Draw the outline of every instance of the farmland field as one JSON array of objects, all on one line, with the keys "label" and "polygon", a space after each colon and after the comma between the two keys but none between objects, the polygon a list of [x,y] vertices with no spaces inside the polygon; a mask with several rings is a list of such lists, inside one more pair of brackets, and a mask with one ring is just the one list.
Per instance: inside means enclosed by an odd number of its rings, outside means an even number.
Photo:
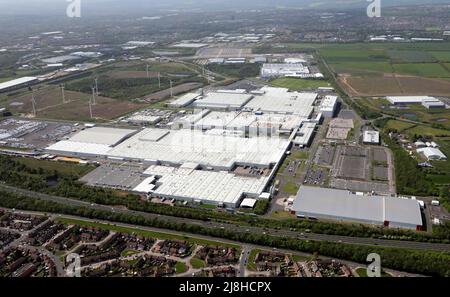
[{"label": "farmland field", "polygon": [[402,76],[389,74],[382,77],[354,76],[344,75],[340,75],[338,79],[339,83],[348,91],[346,92],[353,96],[378,96],[401,95],[420,95],[443,96],[450,96],[450,80],[446,79],[436,79],[411,76]]},{"label": "farmland field", "polygon": [[[390,50],[389,49],[388,54],[393,63],[432,63],[436,61],[441,60],[431,52],[419,51],[397,50]],[[435,53],[442,53],[440,52],[434,52]]]},{"label": "farmland field", "polygon": [[340,63],[334,63],[330,64],[336,72],[341,73],[348,73],[354,75],[366,76],[367,75],[381,75],[384,73],[388,73],[392,72],[392,67],[390,63],[384,62],[344,62]]},{"label": "farmland field", "polygon": [[443,78],[450,77],[450,73],[444,67],[439,64],[435,63],[411,63],[407,64],[394,64],[393,67],[396,73],[402,74],[406,74],[423,77],[438,78]]},{"label": "farmland field", "polygon": [[450,131],[441,129],[432,128],[427,126],[419,125],[418,126],[408,129],[405,132],[410,135],[418,135],[436,137],[450,137]]},{"label": "farmland field", "polygon": [[[56,87],[48,87],[38,91],[35,94],[37,117],[44,118],[79,121],[84,120],[90,120],[89,101],[92,99],[90,95],[78,92],[69,91],[65,91],[66,104],[62,102],[62,97],[61,90]],[[121,115],[135,110],[144,107],[145,105],[138,103],[124,101],[120,101],[105,97],[99,96],[96,101],[97,104],[92,106],[93,117],[107,120],[115,118]],[[8,102],[10,110],[16,113],[28,114],[32,113],[31,94],[25,94]]]},{"label": "farmland field", "polygon": [[[195,71],[180,63],[149,63],[149,78],[147,78],[146,63],[136,62],[122,62],[99,69],[89,77],[69,81],[66,85],[67,90],[79,92],[91,95],[94,78],[98,78],[98,87],[100,95],[111,98],[121,100],[132,100],[141,98],[153,93],[170,88],[170,80],[174,86],[194,82],[202,83],[203,79]],[[159,86],[158,73],[160,73],[161,79],[161,86]]]},{"label": "farmland field", "polygon": [[394,120],[390,120],[386,123],[385,128],[388,129],[394,129],[400,132],[410,128],[414,126],[414,124],[401,121]]},{"label": "farmland field", "polygon": [[[356,44],[312,45],[309,48],[318,52],[337,75],[340,83],[348,93],[353,96],[411,95],[417,95],[422,94],[440,96],[450,96],[450,47],[450,43],[417,43],[413,44],[391,43],[354,43]],[[286,44],[287,48],[308,48],[307,44]]]}]

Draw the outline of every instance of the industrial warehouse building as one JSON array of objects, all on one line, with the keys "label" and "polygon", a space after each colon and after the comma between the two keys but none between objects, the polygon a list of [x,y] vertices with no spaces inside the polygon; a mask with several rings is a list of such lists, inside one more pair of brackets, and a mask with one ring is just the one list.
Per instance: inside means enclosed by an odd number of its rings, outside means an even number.
[{"label": "industrial warehouse building", "polygon": [[288,63],[284,64],[264,64],[261,70],[261,77],[266,78],[286,77],[288,76],[292,77],[310,74],[310,71],[308,67],[300,63],[292,64],[294,63]]},{"label": "industrial warehouse building", "polygon": [[[201,131],[189,130],[144,129],[137,133],[133,130],[113,129],[118,130],[117,134],[109,133],[113,135],[106,140],[100,139],[95,141],[95,134],[90,134],[91,129],[84,131],[82,135],[78,134],[68,140],[61,141],[47,148],[47,151],[53,154],[81,157],[100,157],[145,162],[151,164],[163,164],[178,166],[187,162],[192,162],[219,170],[230,170],[236,165],[264,167],[271,167],[281,159],[289,146],[289,140],[280,138],[261,137],[246,138],[224,135],[220,133],[212,133],[208,134]],[[118,139],[126,139],[119,143]]]},{"label": "industrial warehouse building", "polygon": [[315,93],[293,92],[286,88],[276,88],[267,86],[256,91],[250,92],[255,96],[250,102],[245,105],[244,109],[269,113],[295,114],[307,118],[311,116],[314,110],[313,106],[319,94]]},{"label": "industrial warehouse building", "polygon": [[241,108],[253,98],[253,96],[245,93],[218,92],[211,92],[199,97],[193,104],[194,107],[199,108],[205,108],[217,110],[236,110]]},{"label": "industrial warehouse building", "polygon": [[[270,193],[265,192],[289,149],[295,136],[295,142],[299,145],[309,145],[322,114],[317,115],[315,120],[310,119],[314,112],[317,93],[292,92],[284,88],[264,87],[255,91],[238,90],[218,90],[211,92],[189,93],[171,102],[171,106],[183,107],[188,106],[201,108],[192,114],[183,113],[184,117],[175,119],[168,125],[171,129],[144,128],[137,130],[120,129],[103,127],[93,127],[77,133],[69,138],[51,145],[46,149],[49,154],[81,158],[106,159],[112,160],[111,164],[133,162],[130,179],[125,178],[113,169],[118,165],[104,166],[84,180],[91,185],[123,189],[147,195],[148,198],[162,198],[203,203],[233,208],[241,206],[251,208],[257,200],[270,198]],[[131,118],[137,122],[147,121],[148,117],[144,114]]]},{"label": "industrial warehouse building", "polygon": [[317,124],[315,123],[306,122],[302,124],[302,125],[293,141],[294,145],[302,147],[310,145],[312,141],[315,130]]},{"label": "industrial warehouse building", "polygon": [[132,191],[139,192],[153,196],[151,197],[174,199],[184,201],[200,202],[213,205],[222,205],[226,207],[237,208],[244,198],[251,198],[258,199],[261,195],[269,182],[269,177],[245,177],[222,171],[218,172],[210,171],[198,170],[199,165],[194,163],[186,163],[179,168],[160,166],[150,166],[143,174],[151,176],[145,180]]},{"label": "industrial warehouse building", "polygon": [[255,136],[290,135],[294,129],[299,128],[304,121],[308,120],[308,118],[297,115],[280,114],[270,113],[241,111],[237,112],[221,112],[204,109],[199,112],[183,117],[174,123],[172,127],[175,129],[193,129],[205,131],[215,129],[221,129],[235,131],[240,131],[242,136]]},{"label": "industrial warehouse building", "polygon": [[23,87],[29,86],[39,81],[37,77],[24,77],[20,78],[0,83],[0,92],[5,92],[9,91]]},{"label": "industrial warehouse building", "polygon": [[400,228],[416,230],[420,230],[423,226],[420,206],[418,201],[410,199],[406,199],[382,196],[372,196],[354,193],[344,190],[340,190],[314,187],[302,186],[298,192],[295,200],[293,204],[292,210],[299,218],[310,218],[360,223],[374,225],[384,226],[394,228]]},{"label": "industrial warehouse building", "polygon": [[332,118],[334,115],[335,114],[338,102],[338,97],[336,96],[326,95],[323,99],[320,106],[320,112],[322,113],[323,117],[330,118]]},{"label": "industrial warehouse building", "polygon": [[376,145],[380,144],[380,133],[377,131],[372,131],[366,130],[368,131],[364,131],[363,138],[363,143],[365,144],[372,145]]},{"label": "industrial warehouse building", "polygon": [[47,150],[59,154],[78,157],[91,157],[104,156],[115,146],[127,138],[133,135],[138,131],[134,130],[100,127],[93,127],[82,131],[76,134],[68,140],[64,140],[56,143],[47,148]]},{"label": "industrial warehouse building", "polygon": [[395,105],[402,105],[421,104],[428,109],[439,108],[445,108],[446,106],[443,102],[438,99],[434,97],[426,96],[389,96],[385,98],[392,104]]},{"label": "industrial warehouse building", "polygon": [[180,107],[185,107],[193,103],[200,95],[201,94],[193,93],[188,93],[171,102],[168,105],[171,107],[179,108]]}]

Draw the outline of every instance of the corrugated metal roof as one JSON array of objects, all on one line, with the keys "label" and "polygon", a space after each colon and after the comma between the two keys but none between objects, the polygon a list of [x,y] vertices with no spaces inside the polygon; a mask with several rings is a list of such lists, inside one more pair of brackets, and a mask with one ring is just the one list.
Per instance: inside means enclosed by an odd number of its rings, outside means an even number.
[{"label": "corrugated metal roof", "polygon": [[340,190],[314,187],[302,186],[299,191],[293,205],[293,211],[314,214],[318,216],[328,216],[356,221],[367,221],[382,224],[386,221],[417,226],[422,224],[420,206],[416,200],[379,196],[357,195],[345,190]]}]

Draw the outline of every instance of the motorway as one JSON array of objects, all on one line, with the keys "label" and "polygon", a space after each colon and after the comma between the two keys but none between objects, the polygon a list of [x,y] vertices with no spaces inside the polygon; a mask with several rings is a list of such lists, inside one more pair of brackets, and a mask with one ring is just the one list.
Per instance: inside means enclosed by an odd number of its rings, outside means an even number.
[{"label": "motorway", "polygon": [[427,250],[443,251],[450,252],[450,244],[431,243],[382,239],[343,236],[312,233],[302,233],[298,231],[291,231],[283,229],[279,230],[268,228],[247,226],[243,225],[224,223],[220,223],[212,221],[208,222],[198,220],[168,216],[130,210],[122,207],[117,207],[95,204],[67,198],[43,194],[0,184],[0,190],[21,195],[33,199],[39,199],[72,206],[84,207],[89,209],[100,210],[123,214],[142,216],[151,219],[157,218],[162,221],[190,224],[215,229],[223,229],[240,233],[264,234],[279,237],[285,237],[316,241],[323,241],[373,246]]}]

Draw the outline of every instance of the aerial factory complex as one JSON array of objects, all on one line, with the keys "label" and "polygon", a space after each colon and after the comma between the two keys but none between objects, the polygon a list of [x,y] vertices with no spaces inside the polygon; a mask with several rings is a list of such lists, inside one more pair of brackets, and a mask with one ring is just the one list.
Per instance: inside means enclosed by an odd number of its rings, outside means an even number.
[{"label": "aerial factory complex", "polygon": [[[150,1],[82,1],[82,18],[64,19],[64,2],[51,8],[42,1],[29,12],[22,1],[0,1],[0,277],[45,277],[49,276],[114,277],[287,277],[450,276],[450,10],[446,1],[395,0],[382,2],[382,17],[371,17],[368,10],[380,1],[321,1],[181,1],[170,0],[150,5]],[[380,255],[382,265],[376,268],[368,256]],[[169,293],[179,285],[164,288]],[[42,15],[37,15],[41,6],[46,8]]]},{"label": "aerial factory complex", "polygon": [[[314,105],[318,98],[318,93],[291,92],[287,89],[265,87],[248,93],[244,90],[229,91],[221,90],[196,96],[190,104],[195,107],[193,114],[189,114],[174,121],[171,127],[166,129],[146,128],[138,130],[97,127],[88,128],[50,146],[45,149],[47,153],[61,156],[115,161],[136,162],[149,167],[142,172],[143,181],[131,190],[152,197],[201,202],[236,209],[245,198],[258,199],[269,199],[274,177],[291,145],[292,139],[304,145],[310,143],[315,125],[321,118],[320,110],[315,111]],[[173,102],[184,101],[183,97]],[[336,106],[329,106],[333,111]]]}]

